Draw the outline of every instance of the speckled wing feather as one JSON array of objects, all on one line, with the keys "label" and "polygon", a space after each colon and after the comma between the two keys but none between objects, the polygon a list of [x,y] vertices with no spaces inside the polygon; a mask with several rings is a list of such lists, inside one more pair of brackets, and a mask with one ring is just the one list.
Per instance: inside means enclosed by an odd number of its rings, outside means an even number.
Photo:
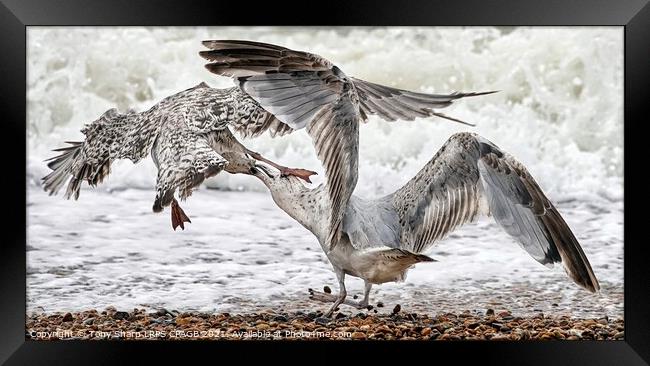
[{"label": "speckled wing feather", "polygon": [[235,78],[241,89],[253,98],[265,109],[294,130],[306,128],[313,141],[318,156],[324,166],[327,178],[327,186],[331,205],[330,234],[328,240],[330,250],[336,245],[346,207],[357,181],[358,173],[358,128],[359,120],[358,101],[352,84],[342,71],[320,56],[272,45],[245,41],[206,41],[202,43],[211,50],[200,52],[201,56],[212,62],[205,66],[211,72]]},{"label": "speckled wing feather", "polygon": [[82,142],[68,142],[72,146],[57,149],[61,154],[50,159],[48,165],[53,171],[43,178],[44,189],[52,195],[58,193],[64,184],[69,181],[66,192],[64,197],[77,199],[79,195],[81,182],[86,181],[93,186],[101,182],[110,172],[110,166],[113,161],[120,159],[128,159],[136,163],[148,155],[155,139],[162,124],[162,120],[152,120],[144,116],[132,112],[125,114],[118,113],[116,109],[111,109],[103,114],[99,119],[81,129],[87,138]]},{"label": "speckled wing feather", "polygon": [[473,220],[481,213],[491,213],[499,225],[510,235],[537,261],[546,265],[561,262],[569,275],[577,284],[593,292],[599,290],[599,284],[579,243],[564,220],[523,165],[488,141],[474,134],[460,133],[451,137],[436,154],[414,178],[392,195],[393,204],[398,214],[402,248],[418,254],[462,224]]},{"label": "speckled wing feather", "polygon": [[293,129],[279,120],[272,114],[264,110],[260,107],[259,109],[265,113],[259,118],[250,118],[242,116],[242,118],[234,119],[230,124],[235,132],[237,132],[240,136],[250,138],[258,137],[268,130],[270,137],[283,136],[293,132]]},{"label": "speckled wing feather", "polygon": [[176,94],[167,98],[160,103],[160,111],[171,112],[184,111],[187,127],[194,131],[206,133],[223,129],[229,127],[243,137],[256,137],[267,131],[273,136],[281,136],[292,132],[293,130],[259,105],[254,99],[237,87],[224,89],[211,88],[203,82],[198,85]]}]

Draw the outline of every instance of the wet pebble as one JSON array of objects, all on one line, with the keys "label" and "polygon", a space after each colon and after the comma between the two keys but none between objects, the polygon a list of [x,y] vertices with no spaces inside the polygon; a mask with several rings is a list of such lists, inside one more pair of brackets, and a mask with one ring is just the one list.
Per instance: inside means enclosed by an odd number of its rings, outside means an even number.
[{"label": "wet pebble", "polygon": [[314,319],[314,322],[318,324],[325,325],[331,322],[331,319],[323,317],[318,317]]},{"label": "wet pebble", "polygon": [[282,315],[278,315],[273,318],[276,322],[287,322],[288,318],[286,316]]},{"label": "wet pebble", "polygon": [[120,311],[116,311],[113,315],[113,319],[120,320],[129,318],[129,314],[128,312]]}]

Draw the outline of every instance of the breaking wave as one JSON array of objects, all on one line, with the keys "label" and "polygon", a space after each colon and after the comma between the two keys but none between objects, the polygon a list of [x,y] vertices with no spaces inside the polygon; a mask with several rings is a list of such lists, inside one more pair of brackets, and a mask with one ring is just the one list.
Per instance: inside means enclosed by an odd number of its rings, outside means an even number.
[{"label": "breaking wave", "polygon": [[[423,92],[481,91],[500,90],[496,94],[461,100],[443,113],[477,124],[473,128],[437,118],[422,119],[406,123],[387,123],[374,118],[360,129],[360,177],[356,192],[367,197],[391,192],[413,176],[452,133],[469,130],[481,134],[512,154],[525,164],[546,192],[555,200],[589,199],[622,200],[623,146],[623,33],[621,27],[509,28],[477,27],[370,28],[256,27],[251,28],[171,27],[29,27],[28,32],[28,185],[38,185],[48,169],[43,161],[65,141],[83,139],[80,128],[111,108],[145,110],[164,97],[204,81],[214,87],[231,87],[233,81],[209,73],[203,66],[204,60],[198,56],[202,40],[214,38],[259,40],[319,54],[331,60],[349,75],[382,84]],[[268,136],[244,141],[247,146],[289,166],[308,168],[319,172],[317,183],[323,181],[323,172],[306,132],[300,131],[289,136],[273,139]],[[98,189],[153,188],[156,176],[153,164],[150,159],[135,165],[128,161],[115,162],[110,178]],[[262,186],[251,177],[221,174],[206,183],[209,187],[260,190]]]}]

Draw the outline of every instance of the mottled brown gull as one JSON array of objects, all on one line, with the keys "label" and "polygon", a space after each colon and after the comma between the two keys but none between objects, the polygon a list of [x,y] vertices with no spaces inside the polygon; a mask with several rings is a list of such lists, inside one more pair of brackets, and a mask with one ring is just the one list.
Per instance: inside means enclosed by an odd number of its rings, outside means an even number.
[{"label": "mottled brown gull", "polygon": [[184,229],[184,222],[191,222],[173,195],[178,191],[179,198],[184,199],[206,179],[224,170],[232,170],[231,160],[243,161],[247,155],[270,164],[279,169],[282,175],[294,175],[309,182],[309,176],[316,173],[302,169],[291,169],[276,164],[243,146],[233,135],[230,128],[244,136],[256,136],[268,130],[272,136],[287,134],[291,129],[265,110],[255,101],[237,87],[222,89],[210,88],[205,82],[196,86],[167,97],[149,109],[140,113],[132,111],[123,114],[114,109],[107,111],[95,121],[82,128],[86,140],[79,142],[70,142],[70,146],[55,150],[61,154],[50,159],[48,165],[53,171],[43,178],[43,188],[51,194],[55,194],[69,181],[64,197],[78,199],[82,181],[94,186],[103,181],[110,172],[111,163],[119,159],[129,159],[136,164],[150,154],[158,170],[153,212],[161,212],[165,206],[171,205],[172,226],[174,230],[179,226]]}]

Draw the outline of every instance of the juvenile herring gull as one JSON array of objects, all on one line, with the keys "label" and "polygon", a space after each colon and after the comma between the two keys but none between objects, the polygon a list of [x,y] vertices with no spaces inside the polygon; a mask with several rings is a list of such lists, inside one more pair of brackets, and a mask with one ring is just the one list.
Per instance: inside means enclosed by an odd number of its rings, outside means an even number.
[{"label": "juvenile herring gull", "polygon": [[329,233],[326,241],[328,250],[334,249],[340,238],[340,230],[346,207],[356,185],[358,176],[358,156],[359,122],[367,120],[370,113],[388,121],[402,120],[411,121],[418,117],[436,116],[463,123],[457,119],[446,116],[433,110],[449,106],[455,99],[492,93],[455,93],[446,95],[417,93],[376,84],[348,76],[334,64],[320,56],[275,45],[256,42],[235,40],[209,40],[202,43],[210,50],[201,51],[200,55],[210,61],[205,67],[215,74],[233,77],[241,89],[293,130],[305,128],[313,141],[317,155],[323,164],[327,180],[327,189],[331,205],[329,213]]},{"label": "juvenile herring gull", "polygon": [[[368,307],[370,290],[373,284],[403,281],[408,270],[416,263],[434,260],[422,253],[462,224],[474,221],[480,215],[491,215],[504,231],[538,262],[550,267],[555,263],[561,263],[569,277],[578,285],[592,292],[599,291],[599,285],[586,256],[574,235],[564,220],[523,165],[491,142],[473,133],[457,133],[452,136],[423,168],[400,189],[384,197],[367,200],[353,195],[345,212],[340,243],[334,250],[329,250],[327,243],[329,228],[321,219],[330,215],[331,205],[323,185],[310,190],[294,177],[282,178],[273,174],[270,168],[257,168],[245,173],[255,175],[268,187],[276,204],[290,216],[315,235],[332,265],[340,286],[340,293],[336,295],[310,290],[312,299],[334,303],[325,316],[330,316],[341,303],[360,308]],[[344,281],[346,274],[364,279],[365,292],[362,301],[348,300]]]},{"label": "juvenile herring gull", "polygon": [[43,188],[51,194],[56,194],[69,181],[64,197],[78,199],[82,182],[86,181],[92,186],[98,185],[109,174],[111,164],[117,159],[129,159],[136,164],[150,153],[158,170],[153,212],[159,212],[171,204],[172,226],[174,230],[179,226],[184,230],[184,222],[191,222],[174,197],[176,190],[182,200],[187,198],[195,187],[221,171],[233,169],[232,160],[242,162],[248,155],[277,167],[285,175],[294,175],[309,182],[309,176],[316,173],[302,169],[290,169],[274,163],[247,149],[232,135],[230,128],[244,136],[256,136],[268,130],[272,136],[287,134],[291,129],[265,110],[255,101],[237,87],[226,89],[210,88],[205,82],[164,99],[146,111],[139,113],[131,111],[121,115],[115,108],[105,112],[100,118],[84,127],[85,141],[68,143],[72,146],[57,149],[61,154],[50,159],[48,165],[53,171],[43,178]]}]

